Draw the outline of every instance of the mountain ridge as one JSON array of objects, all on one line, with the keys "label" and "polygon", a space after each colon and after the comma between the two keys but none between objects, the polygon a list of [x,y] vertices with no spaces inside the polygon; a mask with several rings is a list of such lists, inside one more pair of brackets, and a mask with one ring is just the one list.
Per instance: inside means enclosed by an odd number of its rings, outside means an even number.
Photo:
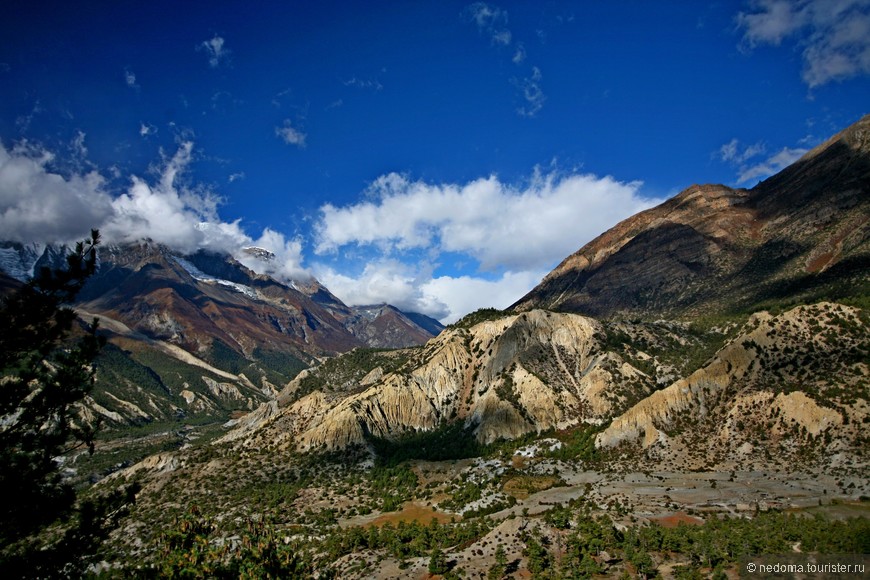
[{"label": "mountain ridge", "polygon": [[[566,258],[533,289],[508,309],[517,311],[546,308],[606,317],[642,316],[646,317],[695,315],[718,310],[749,311],[763,305],[768,293],[773,299],[787,294],[821,298],[834,278],[843,285],[867,284],[866,269],[870,262],[870,114],[804,155],[799,161],[750,189],[735,189],[721,185],[694,185],[661,204],[624,220]],[[852,290],[833,288],[834,297]]]}]

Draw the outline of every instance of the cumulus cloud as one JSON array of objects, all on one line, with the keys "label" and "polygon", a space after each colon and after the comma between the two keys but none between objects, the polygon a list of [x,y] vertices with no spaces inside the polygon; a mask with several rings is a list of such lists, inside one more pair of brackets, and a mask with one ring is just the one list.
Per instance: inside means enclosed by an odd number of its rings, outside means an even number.
[{"label": "cumulus cloud", "polygon": [[112,215],[111,197],[104,189],[105,179],[95,171],[67,176],[51,171],[49,167],[55,158],[54,154],[25,142],[10,149],[0,142],[0,231],[5,239],[22,242],[67,242],[81,237],[91,225],[101,224]]},{"label": "cumulus cloud", "polygon": [[321,207],[316,229],[316,253],[325,254],[350,244],[376,246],[388,251],[402,251],[417,248],[432,248],[440,252],[461,252],[477,260],[484,271],[528,269],[560,259],[620,220],[661,201],[642,198],[639,194],[640,182],[621,183],[610,177],[576,174],[561,176],[555,173],[545,175],[537,171],[527,186],[519,188],[503,183],[495,176],[462,184],[428,184],[393,173],[380,177],[371,185],[369,195],[374,199],[343,207],[327,204]]},{"label": "cumulus cloud", "polygon": [[[164,157],[157,169],[157,179],[152,182],[133,175],[126,190],[119,193],[108,191],[107,181],[95,170],[64,175],[54,169],[56,155],[44,149],[24,142],[10,149],[0,142],[0,229],[3,239],[22,242],[50,242],[67,243],[79,239],[95,227],[101,230],[106,243],[119,243],[150,239],[184,253],[205,249],[228,253],[241,260],[246,260],[252,269],[284,279],[306,278],[310,276],[302,265],[302,242],[266,228],[257,239],[247,234],[238,222],[223,222],[218,215],[219,197],[207,188],[184,185],[182,177],[193,158],[193,142],[181,142],[176,153]],[[253,244],[272,251],[276,256],[271,262],[253,261],[242,249]]]},{"label": "cumulus cloud", "polygon": [[205,52],[208,58],[210,68],[216,68],[227,61],[231,53],[225,46],[225,39],[216,35],[209,40],[204,41],[197,46],[197,50]]},{"label": "cumulus cloud", "polygon": [[492,280],[467,276],[454,277],[448,276],[440,276],[432,279],[422,287],[423,294],[447,305],[447,312],[444,316],[430,315],[439,319],[442,323],[447,324],[454,322],[466,314],[480,308],[491,307],[502,309],[506,308],[515,302],[538,284],[547,272],[539,269],[519,272],[507,272]]},{"label": "cumulus cloud", "polygon": [[347,305],[364,305],[388,303],[408,312],[418,312],[437,319],[445,324],[454,322],[466,314],[480,308],[491,307],[502,309],[508,307],[537,285],[546,274],[547,270],[535,269],[517,272],[505,272],[497,276],[486,278],[466,275],[456,276],[445,275],[433,276],[433,265],[425,261],[412,263],[390,258],[384,258],[368,262],[361,273],[354,275],[339,272],[332,268],[320,265],[314,267],[316,277]]},{"label": "cumulus cloud", "polygon": [[766,44],[778,46],[788,39],[793,39],[802,50],[803,64],[802,79],[811,89],[833,81],[840,81],[857,76],[870,74],[870,0],[754,0],[749,11],[739,13],[736,18],[738,28],[743,30],[742,46],[747,49]]},{"label": "cumulus cloud", "polygon": [[355,275],[315,264],[314,274],[345,302],[355,304],[386,302],[450,322],[479,307],[507,307],[536,285],[556,263],[622,219],[663,201],[640,196],[641,182],[620,182],[612,178],[585,174],[543,173],[538,169],[523,186],[505,184],[494,175],[461,184],[430,184],[391,172],[372,182],[362,202],[342,207],[325,204],[314,227],[316,255],[338,257],[373,250],[382,258],[369,262],[363,271]]},{"label": "cumulus cloud", "polygon": [[300,148],[304,148],[306,145],[307,134],[293,127],[292,123],[289,119],[285,119],[282,126],[278,127],[275,127],[275,134],[283,140],[287,144],[295,145]]},{"label": "cumulus cloud", "polygon": [[424,290],[426,283],[432,279],[432,266],[428,264],[413,264],[390,258],[382,258],[368,262],[361,273],[355,276],[337,271],[330,267],[321,265],[313,267],[316,277],[337,296],[348,305],[366,305],[388,303],[406,311],[423,313],[438,319],[442,319],[450,315],[452,309],[435,295]]}]

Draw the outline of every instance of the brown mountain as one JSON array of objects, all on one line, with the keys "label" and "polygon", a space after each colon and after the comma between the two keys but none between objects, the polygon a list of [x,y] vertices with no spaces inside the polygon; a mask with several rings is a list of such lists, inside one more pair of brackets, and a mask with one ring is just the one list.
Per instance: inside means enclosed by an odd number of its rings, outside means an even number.
[{"label": "brown mountain", "polygon": [[206,353],[218,342],[244,356],[251,356],[255,348],[282,351],[304,360],[345,351],[365,344],[349,333],[331,314],[300,291],[254,272],[228,257],[204,252],[183,257],[158,244],[144,242],[139,244],[109,247],[102,249],[100,270],[80,294],[78,308],[122,322],[132,329],[148,336],[175,344],[194,354]]},{"label": "brown mountain", "polygon": [[[99,271],[89,280],[74,306],[84,318],[98,317],[110,341],[97,361],[97,386],[83,413],[87,416],[100,416],[114,426],[183,419],[192,416],[223,421],[233,412],[249,410],[272,397],[302,369],[319,360],[361,347],[394,347],[421,344],[435,335],[400,311],[388,306],[362,308],[347,307],[314,279],[288,285],[256,273],[225,254],[202,252],[183,256],[160,244],[146,241],[136,244],[101,247]],[[66,248],[8,243],[0,243],[0,268],[13,276],[0,274],[0,290],[11,289],[39,267],[63,265]],[[255,248],[249,254],[259,259],[270,260],[269,253]]]},{"label": "brown mountain", "polygon": [[604,317],[667,317],[719,311],[750,312],[770,303],[794,303],[816,299],[834,299],[854,294],[857,288],[867,288],[870,268],[870,115],[811,151],[787,169],[750,189],[734,189],[721,185],[694,185],[662,204],[624,220],[564,260],[540,284],[510,308],[515,311],[545,308]]}]

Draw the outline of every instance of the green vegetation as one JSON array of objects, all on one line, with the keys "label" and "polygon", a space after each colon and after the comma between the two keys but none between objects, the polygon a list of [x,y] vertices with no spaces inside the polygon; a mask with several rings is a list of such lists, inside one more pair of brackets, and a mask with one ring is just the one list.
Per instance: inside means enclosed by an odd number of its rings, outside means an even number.
[{"label": "green vegetation", "polygon": [[478,442],[473,433],[473,428],[465,428],[461,422],[446,423],[433,430],[410,433],[393,439],[377,438],[372,437],[368,440],[375,452],[380,463],[387,465],[394,465],[411,459],[438,460],[460,459],[481,456],[486,452],[486,448]]},{"label": "green vegetation", "polygon": [[603,427],[589,426],[585,426],[567,431],[556,433],[555,436],[562,442],[562,446],[557,448],[551,449],[545,452],[545,456],[566,461],[573,461],[592,462],[597,459],[597,451],[595,447],[595,438],[597,434],[603,430]]},{"label": "green vegetation", "polygon": [[280,385],[290,381],[303,370],[309,366],[306,362],[297,357],[287,353],[278,351],[265,349],[258,347],[253,352],[253,356],[257,370],[266,376],[267,380],[277,385]]},{"label": "green vegetation", "polygon": [[[793,546],[799,544],[803,553],[843,554],[863,554],[870,548],[870,519],[856,518],[843,521],[784,514],[779,512],[763,512],[752,519],[732,518],[712,518],[700,526],[679,525],[669,528],[653,525],[633,525],[620,532],[607,516],[592,517],[584,509],[569,519],[570,509],[558,506],[545,515],[544,520],[559,529],[571,529],[565,537],[561,559],[540,529],[527,531],[523,537],[529,570],[538,577],[567,578],[626,570],[629,566],[641,576],[650,578],[656,575],[660,564],[667,562],[679,564],[679,577],[705,577],[735,566],[749,556],[790,553]],[[610,554],[610,560],[603,567],[600,557],[603,551]]]},{"label": "green vegetation", "polygon": [[[305,537],[298,535],[299,529],[282,529],[273,521],[247,519],[237,541],[227,542],[214,519],[203,515],[199,508],[192,506],[186,513],[176,519],[170,530],[161,534],[159,555],[155,562],[147,565],[143,571],[147,577],[190,578],[291,578],[312,577],[316,569],[320,577],[333,577],[335,562],[343,556],[366,550],[382,551],[398,559],[428,556],[431,573],[442,574],[450,570],[445,551],[452,546],[478,539],[492,527],[492,523],[482,520],[452,524],[440,524],[433,518],[428,524],[400,522],[397,526],[388,523],[382,526],[335,528],[325,537]],[[362,572],[371,564],[364,564]]]},{"label": "green vegetation", "polygon": [[242,355],[233,350],[222,341],[214,337],[210,348],[203,355],[204,360],[213,366],[220,369],[233,374],[238,374],[248,367],[250,361]]},{"label": "green vegetation", "polygon": [[327,360],[319,366],[313,369],[308,375],[301,379],[299,387],[294,394],[294,401],[316,390],[346,391],[350,388],[356,387],[359,381],[376,368],[380,367],[385,374],[398,371],[408,362],[408,351],[413,349],[394,350],[369,348],[357,348],[352,351]]},{"label": "green vegetation", "polygon": [[273,527],[262,521],[247,520],[245,531],[235,547],[225,542],[221,545],[216,544],[213,537],[216,527],[212,520],[202,516],[194,505],[185,516],[176,521],[174,528],[162,535],[159,563],[149,570],[148,576],[201,579],[222,578],[297,578],[310,576],[313,570],[310,562],[306,562],[295,552],[294,547],[279,541]]},{"label": "green vegetation", "polygon": [[406,463],[392,466],[376,466],[369,471],[368,476],[370,493],[377,501],[381,510],[386,512],[400,509],[403,503],[411,499],[418,485],[417,475],[412,471]]},{"label": "green vegetation", "polygon": [[466,315],[456,322],[446,327],[449,329],[470,328],[482,322],[500,319],[511,314],[494,308],[481,308]]},{"label": "green vegetation", "polygon": [[[137,385],[141,389],[135,389],[140,392],[144,391],[169,393],[169,390],[155,371],[132,358],[129,353],[112,344],[106,344],[94,361],[96,369],[96,388],[97,394],[104,390],[116,389],[118,385],[129,383]],[[140,401],[131,401],[137,403]]]}]

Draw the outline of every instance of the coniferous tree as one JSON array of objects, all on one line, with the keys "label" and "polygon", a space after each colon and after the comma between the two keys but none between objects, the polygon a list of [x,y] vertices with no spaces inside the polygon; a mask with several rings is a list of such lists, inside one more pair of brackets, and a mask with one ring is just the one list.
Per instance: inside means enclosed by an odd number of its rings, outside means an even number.
[{"label": "coniferous tree", "polygon": [[487,576],[487,580],[500,580],[506,574],[507,568],[507,560],[506,553],[503,546],[499,544],[495,552],[495,563],[488,569]]},{"label": "coniferous tree", "polygon": [[[109,514],[117,515],[125,500],[119,495],[77,503],[74,488],[61,477],[59,458],[80,446],[87,446],[92,452],[96,426],[75,421],[76,404],[83,399],[93,386],[94,372],[92,363],[105,340],[97,335],[96,319],[76,340],[69,339],[77,314],[68,306],[96,268],[99,234],[95,229],[88,240],[79,243],[67,259],[67,268],[43,268],[26,284],[0,302],[0,574],[5,578],[15,577],[76,575],[84,561],[83,556],[93,552],[107,531]],[[49,538],[45,532],[49,527],[55,533]]]},{"label": "coniferous tree", "polygon": [[429,573],[439,575],[445,574],[449,569],[448,563],[445,555],[440,548],[436,547],[431,552],[428,568]]}]

